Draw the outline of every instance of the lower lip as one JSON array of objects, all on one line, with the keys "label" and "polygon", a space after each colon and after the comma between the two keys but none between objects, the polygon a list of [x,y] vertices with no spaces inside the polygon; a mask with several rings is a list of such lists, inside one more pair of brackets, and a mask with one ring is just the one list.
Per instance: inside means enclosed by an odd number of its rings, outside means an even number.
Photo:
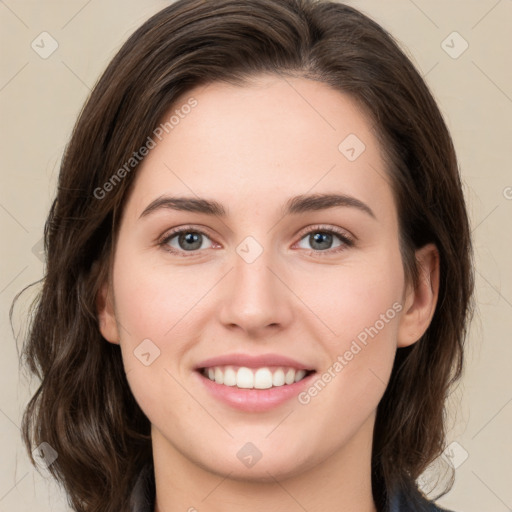
[{"label": "lower lip", "polygon": [[264,412],[280,405],[297,396],[305,387],[309,386],[316,372],[312,373],[298,382],[292,384],[260,390],[261,389],[244,389],[233,386],[226,386],[215,382],[206,377],[199,371],[195,371],[195,373],[208,391],[215,397],[224,403],[239,410],[247,412]]}]

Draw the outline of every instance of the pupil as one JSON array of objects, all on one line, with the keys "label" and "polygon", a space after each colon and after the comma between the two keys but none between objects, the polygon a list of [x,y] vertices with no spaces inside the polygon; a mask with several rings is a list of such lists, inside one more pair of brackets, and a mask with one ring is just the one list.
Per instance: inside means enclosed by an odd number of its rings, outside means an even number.
[{"label": "pupil", "polygon": [[[332,235],[327,233],[315,233],[312,237],[313,240],[311,245],[315,248],[329,248],[330,244],[332,240]],[[317,245],[321,245],[322,243],[323,242],[327,242],[327,247],[323,246],[317,247],[314,246]]]},{"label": "pupil", "polygon": [[183,234],[179,237],[179,241],[181,246],[181,242],[185,242],[185,246],[184,249],[187,250],[191,250],[200,248],[201,244],[200,237],[201,236],[199,233],[195,233],[189,232],[190,233]]}]

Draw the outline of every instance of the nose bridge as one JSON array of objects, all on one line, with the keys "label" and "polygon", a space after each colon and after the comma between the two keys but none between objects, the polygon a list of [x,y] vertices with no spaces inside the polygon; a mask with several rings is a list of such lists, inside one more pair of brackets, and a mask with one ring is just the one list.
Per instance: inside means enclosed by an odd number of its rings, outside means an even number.
[{"label": "nose bridge", "polygon": [[233,255],[233,267],[221,310],[221,319],[224,324],[235,324],[247,331],[252,331],[264,328],[271,325],[284,325],[291,319],[290,298],[286,291],[286,287],[275,274],[279,274],[279,266],[276,256],[270,247],[263,247],[254,237],[247,237],[237,246]]},{"label": "nose bridge", "polygon": [[260,255],[254,255],[254,248],[249,249],[247,253],[242,253],[242,246],[237,249],[237,255],[234,259],[234,277],[236,284],[236,288],[249,297],[254,296],[254,298],[271,299],[277,293],[275,289],[277,285],[275,276],[270,270],[275,264],[275,259],[271,253],[272,251],[267,249],[262,251]]}]

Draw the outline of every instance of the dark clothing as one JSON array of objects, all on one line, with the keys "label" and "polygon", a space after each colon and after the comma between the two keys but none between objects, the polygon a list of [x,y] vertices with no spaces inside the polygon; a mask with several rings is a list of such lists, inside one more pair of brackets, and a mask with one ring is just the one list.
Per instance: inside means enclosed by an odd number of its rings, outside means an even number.
[{"label": "dark clothing", "polygon": [[451,512],[442,508],[428,500],[418,491],[415,490],[409,495],[403,492],[397,492],[391,496],[390,503],[387,512]]},{"label": "dark clothing", "polygon": [[[155,500],[155,485],[153,467],[151,464],[144,467],[139,476],[132,492],[130,504],[130,512],[154,512]],[[389,506],[385,512],[450,512],[440,508],[433,503],[427,500],[418,492],[409,496],[404,493],[395,493],[391,498]]]}]

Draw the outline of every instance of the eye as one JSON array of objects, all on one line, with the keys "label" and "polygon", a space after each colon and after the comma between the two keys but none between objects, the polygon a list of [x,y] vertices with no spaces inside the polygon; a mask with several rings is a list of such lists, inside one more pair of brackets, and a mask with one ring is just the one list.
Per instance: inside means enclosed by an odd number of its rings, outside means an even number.
[{"label": "eye", "polygon": [[[211,241],[207,234],[200,230],[188,228],[184,228],[180,229],[177,229],[165,235],[163,239],[159,243],[160,246],[172,253],[178,254],[185,257],[188,255],[182,254],[185,252],[194,253],[199,250],[209,248],[211,247]],[[206,240],[210,240],[210,245],[203,245]]]},{"label": "eye", "polygon": [[346,232],[333,228],[325,228],[321,226],[315,226],[307,232],[298,243],[300,248],[308,249],[310,248],[299,245],[304,241],[310,244],[311,249],[310,252],[317,253],[326,252],[330,254],[339,252],[354,245],[354,241]]},{"label": "eye", "polygon": [[[354,245],[354,240],[347,232],[334,228],[326,228],[322,226],[315,226],[307,231],[298,242],[299,247],[305,249],[309,249],[309,252],[319,256],[322,253],[331,254],[340,252]],[[203,231],[199,229],[190,227],[175,229],[170,232],[165,234],[158,245],[168,252],[184,257],[196,255],[200,249],[205,249],[212,248],[213,244],[209,236]],[[304,247],[303,242],[311,244],[311,248]]]}]

